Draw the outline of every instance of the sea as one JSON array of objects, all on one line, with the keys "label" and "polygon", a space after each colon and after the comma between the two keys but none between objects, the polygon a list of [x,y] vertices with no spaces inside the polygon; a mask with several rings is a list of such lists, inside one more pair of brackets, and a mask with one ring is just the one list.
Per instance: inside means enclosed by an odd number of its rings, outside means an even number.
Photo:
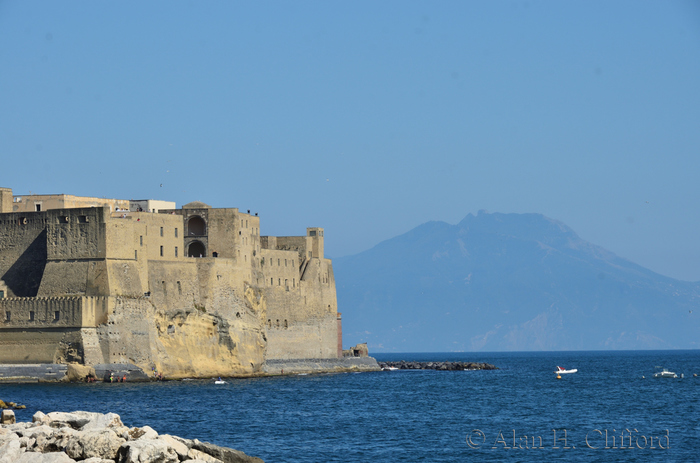
[{"label": "sea", "polygon": [[[248,379],[228,379],[225,385],[215,385],[213,379],[141,383],[51,384],[0,384],[0,399],[22,403],[28,408],[16,411],[17,420],[30,421],[35,411],[73,411],[116,412],[127,426],[149,426],[160,432],[234,448],[270,462],[430,462],[495,461],[540,462],[544,461],[627,462],[649,461],[682,462],[700,461],[700,375],[700,350],[676,351],[637,351],[375,354],[377,360],[489,362],[499,368],[492,371],[393,371],[285,376]],[[651,376],[661,366],[678,374],[679,379],[656,379]],[[557,366],[579,371],[557,379],[554,373]]]}]

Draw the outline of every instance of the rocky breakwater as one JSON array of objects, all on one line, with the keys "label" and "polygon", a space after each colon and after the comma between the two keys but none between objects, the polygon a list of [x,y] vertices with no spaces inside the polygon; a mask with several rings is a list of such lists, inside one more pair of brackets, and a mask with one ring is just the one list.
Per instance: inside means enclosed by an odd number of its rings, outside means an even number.
[{"label": "rocky breakwater", "polygon": [[32,422],[15,422],[13,412],[4,409],[0,426],[0,463],[70,463],[74,462],[93,463],[174,463],[185,461],[189,463],[262,463],[261,459],[249,456],[240,451],[194,440],[158,433],[148,426],[130,428],[124,425],[118,415],[113,413],[102,414],[81,411],[71,412],[34,413]]},{"label": "rocky breakwater", "polygon": [[432,362],[400,361],[393,362],[378,362],[382,370],[393,370],[397,369],[404,370],[432,370],[451,371],[474,370],[494,370],[499,369],[495,366],[487,363],[471,362]]}]

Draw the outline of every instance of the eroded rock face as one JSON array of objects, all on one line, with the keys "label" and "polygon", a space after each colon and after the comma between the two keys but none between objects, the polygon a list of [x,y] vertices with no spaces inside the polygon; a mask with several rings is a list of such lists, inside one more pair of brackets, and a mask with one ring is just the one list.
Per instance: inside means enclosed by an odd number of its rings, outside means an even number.
[{"label": "eroded rock face", "polygon": [[[118,300],[114,313],[110,314],[109,323],[97,327],[97,337],[103,352],[119,352],[117,357],[110,355],[110,363],[131,363],[149,373],[154,369],[169,378],[253,375],[262,371],[266,344],[264,336],[264,305],[246,293],[246,297],[236,299],[235,313],[228,313],[235,309],[211,307],[205,311],[194,308],[162,310],[155,307],[147,300]],[[238,317],[242,312],[245,316]]]},{"label": "eroded rock face", "polygon": [[121,421],[120,416],[113,413],[105,414],[77,411],[69,412],[35,413],[32,423],[17,423],[0,425],[0,463],[69,463],[77,461],[83,463],[177,463],[181,461],[196,463],[263,463],[260,459],[249,456],[239,451],[202,442],[168,435],[160,435],[149,426],[127,428]]},{"label": "eroded rock face", "polygon": [[156,314],[155,322],[158,327],[157,362],[157,369],[170,377],[193,377],[234,376],[252,374],[260,371],[263,360],[264,344],[259,324],[238,320],[234,321],[217,314],[207,314],[195,310],[191,311],[174,311],[160,312]]}]

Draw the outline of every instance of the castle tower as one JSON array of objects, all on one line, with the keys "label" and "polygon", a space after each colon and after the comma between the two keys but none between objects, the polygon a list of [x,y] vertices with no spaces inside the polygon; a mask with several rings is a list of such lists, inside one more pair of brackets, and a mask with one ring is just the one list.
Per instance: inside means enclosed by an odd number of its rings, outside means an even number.
[{"label": "castle tower", "polygon": [[324,228],[313,227],[315,228],[307,228],[307,240],[311,241],[311,246],[307,246],[307,249],[311,249],[312,255],[308,257],[324,259]]},{"label": "castle tower", "polygon": [[0,188],[0,213],[6,213],[13,212],[13,196],[11,188]]}]

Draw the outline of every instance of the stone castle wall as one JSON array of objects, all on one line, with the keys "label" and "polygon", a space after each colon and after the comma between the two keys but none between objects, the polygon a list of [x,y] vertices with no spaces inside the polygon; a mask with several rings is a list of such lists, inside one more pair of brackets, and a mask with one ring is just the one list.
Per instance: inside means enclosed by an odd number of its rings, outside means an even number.
[{"label": "stone castle wall", "polygon": [[0,325],[4,328],[69,328],[92,327],[102,323],[106,323],[109,313],[109,297],[84,297],[49,297],[27,298],[6,298],[0,299]]},{"label": "stone castle wall", "polygon": [[93,328],[99,324],[107,322],[112,302],[106,297],[42,297],[38,298],[0,298],[0,363],[61,363],[67,361],[83,362],[83,337],[81,333],[84,328]]},{"label": "stone castle wall", "polygon": [[[161,210],[157,213],[118,211],[98,207],[27,212],[7,212],[7,190],[0,191],[0,286],[6,299],[0,299],[0,343],[7,347],[0,356],[0,362],[57,362],[76,361],[91,365],[109,363],[131,363],[147,370],[154,368],[171,376],[222,374],[254,374],[261,371],[260,365],[267,359],[337,358],[339,325],[332,263],[323,257],[323,228],[309,228],[305,237],[260,237],[259,218],[235,209],[214,209],[202,203],[192,203],[179,210]],[[2,322],[5,307],[11,319]]]}]

